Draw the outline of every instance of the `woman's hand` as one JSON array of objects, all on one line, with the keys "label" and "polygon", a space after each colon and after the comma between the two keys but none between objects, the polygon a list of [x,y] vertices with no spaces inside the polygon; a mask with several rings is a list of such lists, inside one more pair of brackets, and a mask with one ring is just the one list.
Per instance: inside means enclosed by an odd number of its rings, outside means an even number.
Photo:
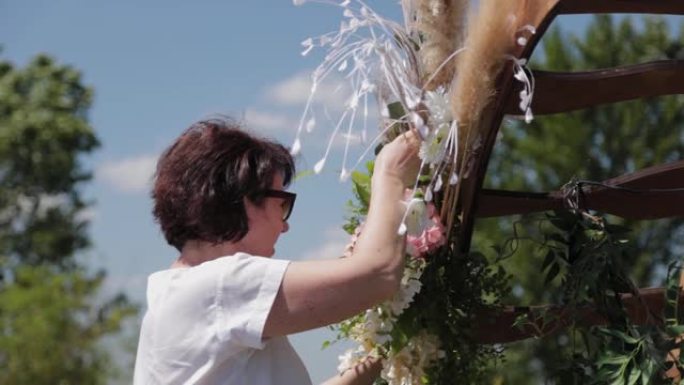
[{"label": "woman's hand", "polygon": [[404,186],[412,186],[416,178],[420,168],[420,160],[418,157],[418,152],[421,142],[419,135],[414,128],[397,137],[391,142],[383,147],[375,162],[374,175],[380,178],[387,177],[400,179]]},{"label": "woman's hand", "polygon": [[382,365],[380,359],[371,357],[367,357],[365,360],[341,374],[331,378],[320,385],[372,385],[379,376],[382,369]]}]

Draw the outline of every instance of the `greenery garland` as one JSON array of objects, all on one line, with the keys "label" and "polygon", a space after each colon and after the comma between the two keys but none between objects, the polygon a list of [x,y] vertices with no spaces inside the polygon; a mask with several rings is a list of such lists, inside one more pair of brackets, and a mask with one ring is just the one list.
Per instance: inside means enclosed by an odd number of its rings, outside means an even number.
[{"label": "greenery garland", "polygon": [[[667,275],[666,306],[662,321],[643,325],[632,324],[621,294],[628,293],[638,296],[638,291],[621,262],[630,251],[629,228],[609,223],[606,218],[579,210],[550,212],[538,221],[544,238],[534,240],[545,255],[540,267],[549,288],[560,281],[560,305],[533,309],[519,316],[514,326],[528,331],[532,325],[535,337],[543,337],[562,323],[571,342],[557,347],[566,351],[567,360],[559,366],[550,379],[559,384],[595,384],[599,385],[638,384],[674,384],[678,381],[663,374],[674,367],[684,369],[684,359],[668,355],[672,350],[684,347],[679,337],[684,333],[684,325],[678,310],[680,267],[671,265]],[[477,341],[474,326],[483,322],[475,316],[487,310],[494,315],[510,292],[511,278],[499,262],[511,255],[511,245],[526,240],[515,233],[507,245],[492,248],[497,252],[488,258],[480,252],[459,253],[455,237],[429,255],[421,277],[421,290],[397,319],[389,337],[388,352],[399,353],[411,339],[425,330],[438,338],[443,355],[426,369],[419,383],[428,384],[452,384],[455,377],[463,384],[482,384],[491,378],[491,367],[505,358],[503,346],[482,344]],[[354,199],[348,202],[350,214],[344,228],[351,235],[362,222],[368,207],[373,162],[368,162],[366,173],[357,171],[352,174]],[[352,329],[365,321],[361,314],[333,327],[341,338],[350,338]],[[587,312],[607,320],[605,325],[598,326],[586,321]],[[377,384],[387,384],[381,378]],[[661,315],[653,315],[657,321]]]},{"label": "greenery garland", "polygon": [[[556,308],[546,308],[539,312],[524,313],[515,324],[520,328],[534,324],[539,336],[561,323],[566,325],[570,343],[558,348],[565,350],[567,360],[555,370],[552,378],[559,384],[644,384],[680,384],[679,378],[666,378],[665,373],[674,366],[681,372],[684,362],[681,357],[673,357],[670,352],[681,347],[680,337],[683,333],[682,316],[678,311],[680,266],[672,264],[667,273],[664,314],[649,314],[650,320],[644,325],[634,325],[623,297],[626,292],[640,302],[638,290],[622,263],[632,247],[628,237],[630,230],[623,226],[612,224],[604,217],[579,210],[571,211],[558,211],[548,215],[541,225],[544,235],[540,249],[546,253],[540,270],[545,273],[545,282],[550,288],[553,281],[560,281],[562,313]],[[588,313],[605,320],[605,326],[586,320]]]},{"label": "greenery garland", "polygon": [[[486,378],[487,368],[493,360],[501,359],[502,347],[481,344],[474,338],[473,327],[477,322],[474,315],[487,308],[493,313],[502,305],[501,300],[509,293],[508,276],[497,260],[490,262],[483,254],[476,252],[464,254],[458,252],[456,238],[452,238],[444,245],[427,256],[425,267],[420,278],[421,288],[408,307],[397,318],[390,332],[386,350],[391,354],[397,354],[409,344],[412,339],[425,331],[439,340],[440,358],[426,369],[417,383],[432,384],[452,384],[454,378],[458,378],[460,383],[481,383]],[[366,215],[370,198],[370,183],[374,162],[368,162],[366,172],[353,171],[351,178],[355,199],[348,202],[350,214],[344,228],[350,235],[354,234]],[[352,337],[353,329],[364,323],[364,314],[360,314],[333,327],[337,331],[339,339]],[[386,383],[381,379],[378,384]]]}]

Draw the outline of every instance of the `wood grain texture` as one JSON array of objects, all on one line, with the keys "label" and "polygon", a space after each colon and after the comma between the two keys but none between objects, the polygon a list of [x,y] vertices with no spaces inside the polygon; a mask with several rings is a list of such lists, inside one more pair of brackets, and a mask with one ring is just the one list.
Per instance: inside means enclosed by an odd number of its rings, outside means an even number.
[{"label": "wood grain texture", "polygon": [[[684,94],[684,60],[666,60],[636,65],[582,72],[566,73],[562,72],[532,71],[536,82],[535,93],[532,103],[532,110],[535,115],[542,115],[566,112],[587,108],[593,106],[630,100],[667,95]],[[519,99],[515,92],[507,103],[506,114],[517,115],[522,114],[518,107]]]},{"label": "wood grain texture", "polygon": [[684,14],[684,3],[680,0],[560,0],[558,10],[558,14],[585,14],[590,13],[594,14],[605,13],[630,13],[653,14],[666,14],[679,15]]},{"label": "wood grain texture", "polygon": [[[578,187],[581,207],[619,216],[624,218],[638,220],[677,217],[684,217],[684,183],[684,161],[652,167],[601,182],[604,186],[580,183]],[[477,217],[494,217],[530,213],[565,208],[565,194],[561,191],[545,192],[541,193],[482,189],[478,202]]]},{"label": "wood grain texture", "polygon": [[[484,344],[508,343],[530,338],[550,336],[568,327],[574,319],[569,308],[551,305],[541,305],[543,306],[520,307],[508,306],[495,311],[483,311],[476,315],[478,321],[476,326],[475,333],[478,342]],[[630,319],[635,325],[658,324],[664,322],[661,318],[665,304],[665,288],[646,288],[639,290],[639,295],[623,294],[621,296]],[[592,305],[578,309],[577,318],[580,324],[585,326],[602,325],[607,324],[607,320],[595,311]],[[539,319],[535,321],[534,317],[544,311],[548,311],[556,319],[545,324]],[[517,318],[523,314],[528,314],[529,324],[518,327],[513,326]],[[680,306],[684,306],[684,295],[680,295]]]}]

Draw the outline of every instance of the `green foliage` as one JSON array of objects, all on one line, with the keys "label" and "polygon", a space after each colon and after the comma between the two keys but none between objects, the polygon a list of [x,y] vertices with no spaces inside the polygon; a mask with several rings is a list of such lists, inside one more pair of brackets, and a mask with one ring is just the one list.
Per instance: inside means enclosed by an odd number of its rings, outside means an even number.
[{"label": "green foliage", "polygon": [[347,223],[343,227],[346,232],[351,235],[361,223],[367,212],[370,204],[371,184],[372,175],[373,173],[374,161],[368,161],[366,165],[367,172],[353,171],[351,176],[352,184],[352,189],[355,199],[347,201],[347,207],[350,215],[347,219]]},{"label": "green foliage", "polygon": [[[451,384],[456,377],[462,383],[480,383],[484,377],[487,363],[501,356],[501,350],[497,347],[480,345],[473,337],[476,314],[486,309],[493,310],[500,304],[500,299],[507,295],[509,277],[501,266],[488,260],[483,254],[475,252],[463,255],[457,252],[458,248],[453,242],[430,254],[420,280],[421,288],[409,307],[400,314],[389,334],[391,338],[386,347],[394,353],[401,351],[422,329],[438,337],[441,349],[445,354],[436,365],[428,369],[423,380],[425,384]],[[367,213],[370,200],[372,169],[372,161],[366,173],[357,171],[352,174],[352,184],[355,199],[349,202],[350,215],[344,228],[351,235]],[[349,338],[354,328],[366,322],[362,313],[334,326],[338,339]],[[408,263],[422,263],[410,259]],[[376,383],[381,385],[385,382],[379,379]],[[330,341],[323,344],[328,347]]]},{"label": "green foliage", "polygon": [[0,365],[4,368],[0,373],[0,384],[104,384],[112,370],[107,353],[98,346],[98,341],[104,336],[118,331],[123,320],[135,314],[136,310],[121,295],[100,308],[93,306],[93,295],[101,286],[104,274],[89,278],[80,271],[56,273],[46,266],[24,266],[16,269],[14,282],[0,290],[0,318],[3,324],[3,332],[0,336]]},{"label": "green foliage", "polygon": [[[488,188],[534,191],[556,190],[574,178],[599,181],[651,166],[684,158],[684,96],[669,96],[600,106],[572,113],[539,117],[530,125],[514,123],[502,127],[502,137],[495,147],[486,182]],[[474,246],[483,250],[494,244],[511,256],[504,261],[506,270],[514,277],[512,296],[506,301],[511,304],[528,305],[551,303],[581,303],[593,298],[603,290],[633,290],[628,282],[632,279],[640,286],[660,285],[664,278],[662,273],[671,262],[677,260],[684,245],[684,219],[637,222],[611,218],[614,225],[604,232],[583,228],[579,238],[569,239],[574,227],[562,218],[551,217],[549,222],[536,217],[516,219],[506,218],[477,221]],[[543,41],[543,55],[532,62],[534,67],[558,71],[577,71],[618,66],[671,58],[684,59],[684,27],[676,36],[661,17],[646,17],[641,26],[628,17],[596,16],[583,37],[564,34],[558,29],[550,31]],[[535,384],[558,373],[566,373],[562,383],[592,383],[585,377],[598,356],[568,356],[569,345],[582,342],[585,336],[564,332],[553,337],[513,344],[508,347],[506,364],[497,369],[497,376],[504,384]],[[634,328],[629,334],[640,341],[643,353],[656,344],[644,336],[657,332]],[[611,345],[616,336],[597,333],[589,336],[600,346]],[[633,361],[624,368],[631,374],[638,366],[642,373],[650,373],[650,364],[642,368]],[[614,303],[607,300],[599,306],[619,313]],[[619,378],[625,383],[642,381],[636,375]],[[604,366],[599,371],[614,373],[615,365]],[[548,235],[549,225],[557,227],[556,236]],[[595,251],[580,246],[590,242]],[[633,229],[630,234],[623,233],[624,228]],[[620,242],[629,238],[630,244]]]},{"label": "green foliage", "polygon": [[[629,233],[624,227],[607,224],[604,219],[586,214],[571,215],[566,214],[553,216],[550,220],[558,230],[549,237],[555,245],[546,245],[552,249],[560,250],[558,259],[563,265],[566,274],[562,274],[563,303],[572,311],[579,315],[582,306],[591,305],[609,324],[605,327],[585,327],[580,323],[572,323],[568,334],[582,335],[582,343],[572,345],[569,356],[580,358],[571,360],[571,365],[582,370],[574,370],[571,383],[566,369],[556,372],[560,383],[586,384],[590,379],[593,384],[638,384],[671,383],[660,379],[666,370],[665,359],[670,351],[677,346],[677,334],[671,333],[679,328],[676,317],[672,319],[670,325],[658,325],[636,326],[631,323],[621,299],[616,293],[628,293],[637,294],[637,289],[632,283],[622,262],[628,252],[629,242],[623,237]],[[678,282],[669,279],[669,290],[676,290]],[[577,374],[584,373],[584,377]]]},{"label": "green foliage", "polygon": [[5,268],[20,264],[36,265],[47,262],[68,268],[73,262],[72,256],[75,252],[88,246],[85,223],[79,220],[78,213],[87,207],[78,190],[80,183],[91,179],[91,174],[81,168],[79,157],[93,150],[100,144],[85,118],[92,99],[92,91],[80,84],[80,73],[70,67],[57,65],[47,56],[38,56],[23,69],[15,69],[9,62],[0,62],[0,171],[0,208],[3,214],[0,229],[0,253],[6,257]]},{"label": "green foliage", "polygon": [[466,255],[458,254],[455,245],[450,245],[431,256],[422,278],[423,286],[421,292],[416,296],[414,305],[403,314],[401,318],[410,318],[423,325],[431,332],[438,336],[441,342],[441,348],[447,354],[428,373],[428,384],[452,384],[456,378],[459,383],[470,384],[483,383],[487,363],[501,359],[502,347],[483,345],[477,342],[474,333],[480,321],[476,319],[478,314],[487,309],[493,310],[501,304],[500,300],[508,294],[510,277],[498,263],[490,263],[482,253],[472,252]]},{"label": "green foliage", "polygon": [[91,179],[91,173],[82,167],[80,158],[100,146],[97,138],[86,117],[92,100],[92,90],[82,85],[79,72],[68,66],[59,65],[47,56],[38,56],[23,68],[16,68],[9,62],[0,59],[0,326],[0,384],[104,384],[111,372],[109,355],[98,346],[102,337],[118,332],[123,321],[136,313],[137,309],[122,294],[106,301],[96,298],[105,274],[88,274],[78,263],[75,255],[89,246],[86,211],[90,205],[81,195],[81,185]]},{"label": "green foliage", "polygon": [[[650,316],[667,320],[664,324],[658,323],[635,325],[630,320],[622,298],[618,293],[638,293],[622,262],[631,248],[630,242],[624,237],[630,233],[625,227],[610,224],[603,218],[584,213],[556,212],[538,222],[544,239],[534,240],[546,256],[541,267],[545,284],[559,280],[559,286],[555,291],[562,306],[562,313],[557,307],[539,308],[519,316],[514,325],[537,331],[536,335],[543,338],[534,343],[553,347],[555,356],[561,358],[550,363],[546,376],[558,384],[594,384],[598,385],[619,384],[671,384],[673,380],[665,379],[662,375],[673,365],[682,366],[682,360],[666,360],[670,351],[680,347],[679,337],[684,329],[680,322],[682,316],[678,311],[680,269],[671,268],[667,278],[666,305],[663,315],[654,314]],[[555,342],[548,334],[561,323],[568,327]],[[594,320],[597,316],[607,322],[605,326],[592,326],[584,321],[587,317]]]}]

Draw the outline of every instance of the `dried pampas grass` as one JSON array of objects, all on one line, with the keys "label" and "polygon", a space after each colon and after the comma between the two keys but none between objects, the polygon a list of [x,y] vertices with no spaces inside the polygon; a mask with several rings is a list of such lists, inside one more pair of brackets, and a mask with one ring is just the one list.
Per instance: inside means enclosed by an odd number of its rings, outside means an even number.
[{"label": "dried pampas grass", "polygon": [[[457,172],[460,178],[468,178],[470,165],[464,162],[469,151],[476,151],[480,143],[481,115],[495,93],[495,82],[507,58],[516,45],[516,36],[518,12],[525,1],[517,0],[480,0],[479,9],[469,17],[465,46],[465,50],[456,60],[456,74],[452,81],[450,93],[452,113],[458,123],[458,144],[457,159],[453,159],[453,169],[448,172]],[[446,189],[440,215],[447,224],[449,238],[457,216],[457,210],[462,182]]]},{"label": "dried pampas grass", "polygon": [[507,56],[514,49],[517,26],[516,21],[521,2],[516,0],[480,0],[479,10],[469,21],[466,45],[466,49],[457,60],[457,74],[452,84],[451,97],[451,103],[454,116],[459,120],[459,157],[465,156],[465,149],[471,147],[478,137],[479,120],[483,110],[495,92],[494,86],[497,76],[503,67]]},{"label": "dried pampas grass", "polygon": [[456,62],[453,55],[455,51],[463,46],[463,42],[465,30],[466,10],[469,4],[469,0],[418,0],[415,9],[415,23],[414,28],[421,38],[421,47],[419,52],[422,68],[424,89],[433,90],[442,85],[448,85],[453,77],[456,69]]}]

